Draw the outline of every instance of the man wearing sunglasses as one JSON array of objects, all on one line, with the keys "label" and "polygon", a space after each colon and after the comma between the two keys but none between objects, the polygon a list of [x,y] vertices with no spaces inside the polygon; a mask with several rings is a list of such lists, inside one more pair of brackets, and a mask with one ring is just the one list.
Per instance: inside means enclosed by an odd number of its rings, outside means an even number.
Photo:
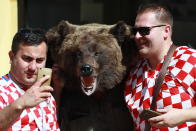
[{"label": "man wearing sunglasses", "polygon": [[177,47],[174,52],[168,67],[167,72],[165,76],[156,100],[155,110],[161,113],[160,115],[149,119],[146,121],[138,116],[145,109],[149,109],[152,102],[153,92],[155,85],[156,80],[168,51],[173,43],[172,39],[172,35],[173,19],[171,14],[168,9],[163,6],[155,4],[148,4],[139,8],[138,12],[132,32],[134,35],[135,41],[138,48],[139,53],[142,58],[137,64],[135,69],[129,76],[125,88],[125,99],[132,116],[135,123],[135,130],[140,131],[146,130],[147,121],[152,125],[150,130],[154,131],[187,130],[196,130],[196,81],[195,83],[196,71],[195,67],[196,61],[196,50],[183,46]]},{"label": "man wearing sunglasses", "polygon": [[49,86],[41,86],[49,77],[49,76],[44,77],[37,81],[38,68],[44,67],[46,62],[47,47],[46,40],[44,32],[40,30],[27,29],[23,29],[16,33],[13,39],[11,50],[9,53],[10,62],[11,66],[9,73],[1,77],[0,78],[0,130],[3,131],[5,130],[14,131],[58,131],[59,127],[57,122],[56,113],[55,101],[51,94],[53,88]]}]

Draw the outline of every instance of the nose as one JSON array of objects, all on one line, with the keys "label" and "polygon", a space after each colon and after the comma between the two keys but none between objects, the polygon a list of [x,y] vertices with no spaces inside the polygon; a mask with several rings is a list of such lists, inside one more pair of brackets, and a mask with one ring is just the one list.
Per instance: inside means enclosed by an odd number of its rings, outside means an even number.
[{"label": "nose", "polygon": [[32,70],[36,70],[37,69],[37,65],[36,61],[31,61],[33,62],[29,63],[29,69]]},{"label": "nose", "polygon": [[140,33],[137,31],[135,35],[136,40],[137,39],[141,37],[142,37]]},{"label": "nose", "polygon": [[82,76],[90,76],[92,74],[93,70],[92,66],[88,65],[90,64],[87,64],[83,65],[80,69]]}]

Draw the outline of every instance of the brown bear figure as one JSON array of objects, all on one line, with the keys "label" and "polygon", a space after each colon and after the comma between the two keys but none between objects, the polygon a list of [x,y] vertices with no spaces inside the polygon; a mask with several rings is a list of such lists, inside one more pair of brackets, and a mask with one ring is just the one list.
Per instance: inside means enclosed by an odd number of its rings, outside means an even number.
[{"label": "brown bear figure", "polygon": [[131,39],[130,26],[122,22],[112,25],[95,24],[77,25],[70,24],[66,21],[61,21],[59,24],[49,30],[46,35],[48,40],[49,47],[51,54],[51,58],[60,70],[59,77],[64,84],[64,86],[56,98],[59,105],[59,111],[58,116],[61,129],[67,131],[129,131],[133,130],[132,119],[124,102],[123,91],[123,82],[127,72],[134,64],[137,57],[136,49]]}]

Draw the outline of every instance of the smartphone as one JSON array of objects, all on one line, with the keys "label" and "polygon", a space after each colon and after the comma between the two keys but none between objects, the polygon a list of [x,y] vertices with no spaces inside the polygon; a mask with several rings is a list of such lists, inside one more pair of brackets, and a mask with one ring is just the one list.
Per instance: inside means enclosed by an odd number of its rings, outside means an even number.
[{"label": "smartphone", "polygon": [[40,68],[38,69],[38,73],[37,80],[38,80],[48,75],[51,77],[41,85],[48,86],[50,86],[51,81],[52,69],[50,68]]},{"label": "smartphone", "polygon": [[155,117],[159,115],[161,115],[161,113],[148,109],[144,109],[140,114],[140,116],[139,114],[140,118],[142,118],[146,120],[148,120],[150,118]]}]

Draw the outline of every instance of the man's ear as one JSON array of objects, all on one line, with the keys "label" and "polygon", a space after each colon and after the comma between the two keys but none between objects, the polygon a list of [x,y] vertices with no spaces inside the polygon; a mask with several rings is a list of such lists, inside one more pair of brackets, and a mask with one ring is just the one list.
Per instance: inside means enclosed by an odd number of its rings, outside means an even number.
[{"label": "man's ear", "polygon": [[165,32],[164,35],[164,39],[166,39],[171,36],[172,30],[170,25],[166,25],[164,31]]},{"label": "man's ear", "polygon": [[8,54],[10,59],[10,64],[11,64],[14,58],[14,53],[11,51],[10,50]]}]

